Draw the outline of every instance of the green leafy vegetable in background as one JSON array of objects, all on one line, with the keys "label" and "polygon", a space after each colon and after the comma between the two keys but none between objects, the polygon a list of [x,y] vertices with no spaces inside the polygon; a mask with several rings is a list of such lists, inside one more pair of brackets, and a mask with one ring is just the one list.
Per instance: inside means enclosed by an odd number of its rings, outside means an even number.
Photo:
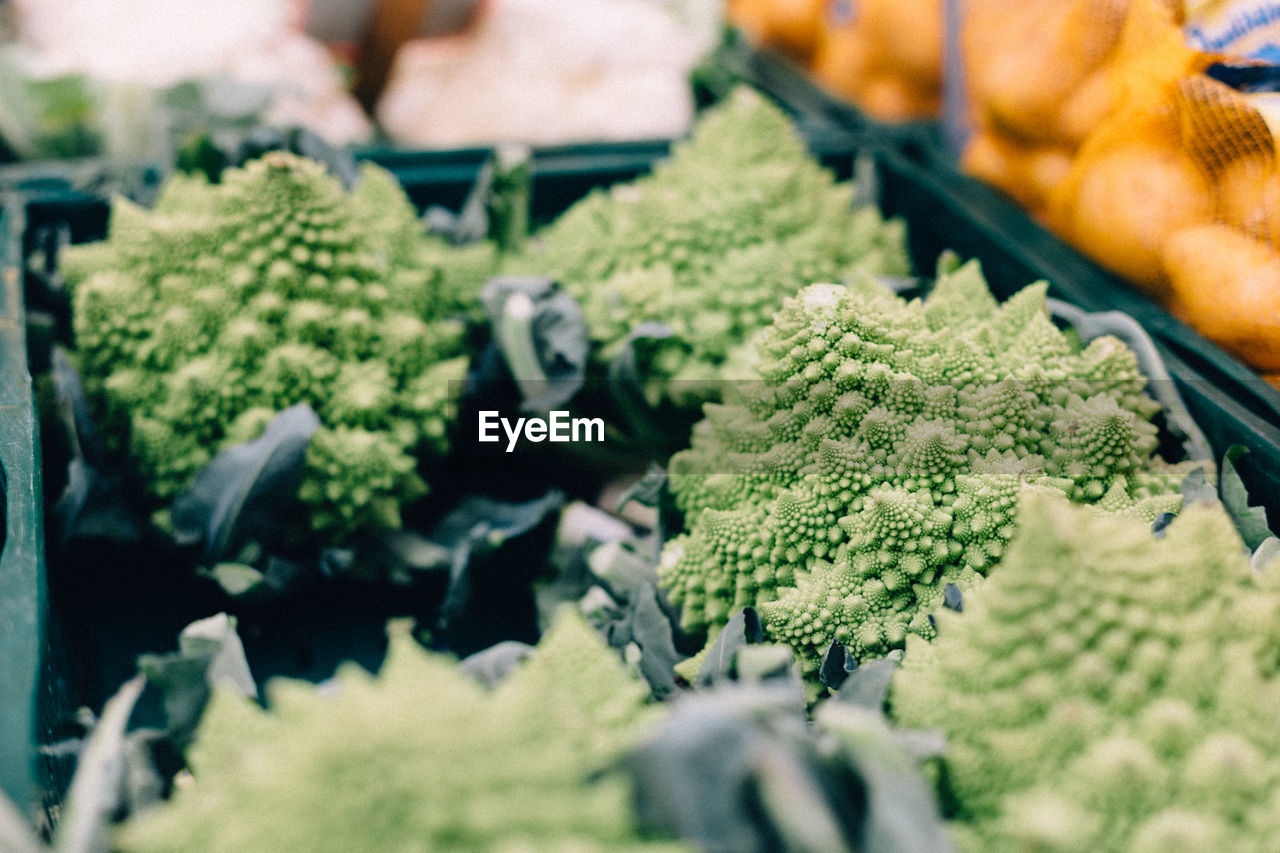
[{"label": "green leafy vegetable in background", "polygon": [[457,302],[439,247],[424,239],[414,211],[392,176],[367,164],[355,189],[348,193],[320,164],[277,151],[240,169],[227,170],[218,186],[183,174],[170,177],[152,211],[118,198],[113,204],[108,241],[67,249],[63,269],[74,286],[74,331],[87,391],[105,403],[107,430],[127,444],[157,498],[169,499],[190,487],[195,474],[219,451],[258,437],[276,414],[298,404],[308,404],[321,419],[308,444],[299,494],[309,507],[312,525],[341,539],[361,530],[398,527],[401,506],[427,490],[416,470],[418,454],[443,452],[454,411],[455,385],[466,370],[462,325],[451,313]]},{"label": "green leafy vegetable in background", "polygon": [[1050,322],[1045,307],[1045,285],[1034,285],[998,306],[975,263],[941,277],[928,301],[904,301],[868,278],[843,286],[813,285],[785,303],[759,343],[757,368],[765,379],[724,404],[710,404],[694,431],[692,447],[674,456],[669,467],[673,494],[686,515],[686,532],[667,543],[658,572],[689,629],[718,628],[737,607],[758,606],[769,634],[795,648],[813,671],[834,639],[862,660],[902,646],[908,634],[933,635],[929,614],[942,606],[947,583],[966,591],[995,563],[1013,532],[1017,495],[1028,488],[1054,491],[1104,509],[1154,518],[1181,505],[1180,482],[1192,463],[1173,466],[1154,456],[1157,429],[1148,421],[1159,407],[1143,393],[1145,382],[1130,351],[1114,338],[1100,337],[1081,350]]},{"label": "green leafy vegetable in background", "polygon": [[911,640],[890,696],[894,718],[907,725],[938,727],[947,735],[943,799],[952,803],[956,839],[968,850],[1121,851],[1269,851],[1280,849],[1280,732],[1275,723],[1280,703],[1280,579],[1275,564],[1253,572],[1229,517],[1220,505],[1192,504],[1155,539],[1142,520],[1104,515],[1038,495],[1022,506],[1018,532],[990,580],[965,599],[965,611],[939,613],[937,641]]},{"label": "green leafy vegetable in background", "polygon": [[626,777],[606,771],[656,724],[657,706],[647,706],[648,687],[628,676],[620,660],[576,614],[566,609],[541,641],[536,652],[491,693],[464,673],[453,660],[424,651],[405,633],[393,633],[385,664],[376,678],[348,664],[324,690],[302,682],[274,681],[267,685],[269,711],[238,696],[215,691],[188,756],[194,779],[177,791],[171,801],[128,822],[116,840],[121,851],[353,850],[548,850],[685,849],[671,843],[645,840],[635,827]]},{"label": "green leafy vegetable in background", "polygon": [[872,207],[853,209],[853,185],[840,183],[811,156],[789,118],[759,94],[743,86],[705,113],[689,140],[677,143],[670,158],[636,181],[589,194],[538,235],[524,255],[507,260],[509,272],[554,276],[581,305],[601,358],[613,358],[625,347],[633,329],[650,320],[666,324],[672,334],[653,345],[642,371],[651,404],[665,398],[688,404],[720,396],[716,380],[749,377],[740,356],[753,333],[769,322],[782,298],[813,282],[837,280],[859,266],[880,274],[906,273],[908,266],[901,223],[886,223]]}]

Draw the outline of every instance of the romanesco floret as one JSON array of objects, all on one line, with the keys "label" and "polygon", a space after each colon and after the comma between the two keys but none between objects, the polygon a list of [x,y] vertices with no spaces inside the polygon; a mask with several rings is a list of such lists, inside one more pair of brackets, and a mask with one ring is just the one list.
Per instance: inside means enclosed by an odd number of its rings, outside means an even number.
[{"label": "romanesco floret", "polygon": [[1103,514],[1053,498],[1033,496],[1022,505],[1018,531],[990,579],[964,599],[964,612],[938,615],[938,638],[931,643],[911,638],[890,695],[894,715],[901,724],[941,729],[947,737],[943,779],[954,807],[956,838],[968,850],[1117,851],[1270,851],[1280,849],[1280,733],[1275,712],[1280,706],[1280,584],[1275,565],[1255,573],[1221,505],[1191,505],[1156,539],[1144,520]]},{"label": "romanesco floret", "polygon": [[357,187],[349,193],[317,163],[279,152],[225,173],[219,186],[183,174],[170,177],[151,211],[119,199],[114,203],[108,242],[70,250],[64,266],[75,286],[74,333],[88,391],[104,398],[117,434],[129,433],[129,447],[157,497],[169,498],[187,487],[196,471],[223,447],[255,438],[274,413],[301,402],[311,405],[323,423],[313,442],[301,495],[311,507],[313,525],[341,538],[367,526],[398,526],[401,506],[426,488],[415,470],[419,451],[443,451],[455,401],[449,384],[465,374],[463,325],[449,314],[457,303],[439,248],[424,240],[415,212],[392,175],[366,164]]},{"label": "romanesco floret", "polygon": [[301,682],[275,680],[268,685],[269,711],[231,692],[215,691],[187,755],[193,778],[167,802],[130,820],[115,840],[121,851],[342,851],[517,850],[539,851],[676,850],[684,846],[645,839],[635,825],[627,779],[608,770],[654,726],[659,707],[647,705],[648,689],[628,675],[621,660],[573,610],[562,611],[532,657],[490,694],[445,656],[424,652],[406,632],[393,634],[385,663],[376,679],[353,664],[344,665],[326,690]]},{"label": "romanesco floret", "polygon": [[688,140],[676,144],[671,157],[639,180],[588,195],[542,232],[525,255],[508,261],[510,271],[554,276],[581,304],[600,356],[611,358],[638,324],[653,320],[671,327],[672,336],[656,344],[643,370],[650,399],[701,400],[719,396],[714,380],[742,378],[737,354],[754,332],[768,323],[782,298],[813,282],[838,280],[857,265],[882,274],[905,274],[908,268],[902,224],[884,221],[873,207],[854,208],[852,184],[839,184],[810,154],[787,116],[752,90],[741,88],[704,115]]},{"label": "romanesco floret", "polygon": [[1100,338],[1078,352],[1047,317],[1044,285],[1032,285],[998,307],[975,262],[940,278],[928,302],[903,300],[868,278],[841,285],[813,285],[786,302],[759,342],[760,383],[735,385],[736,400],[705,406],[706,417],[693,429],[692,446],[670,460],[671,487],[688,529],[667,544],[658,571],[688,629],[717,628],[738,607],[759,605],[768,633],[796,648],[807,667],[815,667],[832,640],[839,640],[861,660],[901,646],[909,633],[932,635],[929,613],[941,606],[947,583],[967,590],[997,559],[1013,531],[1017,496],[1027,488],[1045,489],[1149,518],[1180,507],[1179,485],[1186,466],[1170,466],[1154,455],[1156,431],[1149,420],[1158,406],[1143,394],[1145,383],[1132,353],[1115,338]]}]

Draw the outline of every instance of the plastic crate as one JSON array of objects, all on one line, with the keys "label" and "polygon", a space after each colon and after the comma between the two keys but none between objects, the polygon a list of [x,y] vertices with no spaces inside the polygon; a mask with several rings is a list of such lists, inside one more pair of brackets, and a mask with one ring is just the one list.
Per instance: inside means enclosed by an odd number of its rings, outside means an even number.
[{"label": "plastic crate", "polygon": [[[18,258],[20,249],[17,238],[21,208],[11,201],[0,208],[4,239],[0,246],[0,485],[4,515],[3,548],[0,552],[0,679],[0,791],[17,803],[26,805],[38,798],[35,743],[46,740],[52,715],[49,701],[53,687],[42,689],[42,665],[51,661],[42,651],[47,613],[39,431],[32,382],[27,365],[25,327],[20,268],[8,260]],[[37,703],[45,713],[32,713]]]},{"label": "plastic crate", "polygon": [[[328,676],[337,661],[349,657],[375,667],[383,652],[383,624],[389,616],[429,613],[436,589],[421,587],[412,594],[333,581],[316,586],[308,597],[266,606],[229,602],[212,584],[168,570],[163,556],[92,553],[50,554],[50,605],[58,631],[53,633],[74,654],[58,657],[56,646],[45,643],[45,665],[61,683],[67,697],[54,706],[43,696],[33,712],[31,691],[15,702],[15,713],[27,720],[83,704],[95,709],[132,672],[136,654],[170,649],[180,628],[189,621],[227,608],[237,614],[250,662],[259,679],[278,673],[316,679]],[[854,136],[828,129],[810,136],[811,147],[837,175],[879,187],[882,209],[907,221],[915,267],[927,274],[944,248],[981,259],[994,291],[1006,296],[1038,278],[1059,278],[1049,247],[1037,253],[1011,237],[961,188],[890,148],[881,134]],[[1181,349],[1156,336],[1180,389],[1219,455],[1237,442],[1253,450],[1238,463],[1246,483],[1276,518],[1280,518],[1280,431],[1201,372],[1202,366],[1184,355],[1205,350],[1189,331]],[[670,149],[665,143],[639,143],[615,146],[585,146],[537,151],[532,159],[534,221],[546,221],[591,189],[641,175]],[[416,204],[458,207],[487,158],[487,152],[383,152],[365,155],[395,172]],[[58,230],[75,242],[104,235],[108,210],[104,200],[63,187],[43,186],[24,204],[23,234],[12,237],[11,246],[30,252]],[[1067,275],[1054,283],[1053,294],[1090,310],[1121,307]],[[56,792],[61,781],[56,767],[44,766],[40,783]],[[1128,304],[1141,320],[1151,304],[1133,299]],[[27,733],[14,742],[33,755]],[[18,282],[12,262],[6,269],[7,282]],[[31,644],[34,626],[22,641]]]}]

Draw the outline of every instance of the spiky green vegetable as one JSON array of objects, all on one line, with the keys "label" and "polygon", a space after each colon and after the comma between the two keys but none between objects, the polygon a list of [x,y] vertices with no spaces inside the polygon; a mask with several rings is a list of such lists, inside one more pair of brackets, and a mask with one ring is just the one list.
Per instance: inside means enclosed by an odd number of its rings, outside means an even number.
[{"label": "spiky green vegetable", "polygon": [[875,273],[906,274],[908,267],[901,222],[884,222],[874,207],[853,208],[853,185],[840,183],[810,155],[788,117],[754,91],[741,87],[701,119],[689,140],[676,144],[671,157],[639,180],[588,195],[543,232],[527,254],[508,263],[512,271],[553,275],[581,303],[593,338],[606,359],[618,351],[633,328],[649,320],[668,325],[673,335],[657,345],[643,371],[650,397],[695,400],[718,396],[715,380],[742,377],[741,350],[755,331],[769,323],[781,299],[814,281],[835,281],[860,265]]},{"label": "spiky green vegetable", "polygon": [[965,599],[964,612],[939,614],[938,638],[931,644],[912,639],[890,695],[895,717],[904,725],[937,727],[947,734],[944,780],[955,809],[956,837],[966,849],[1155,853],[1159,851],[1270,851],[1280,849],[1280,676],[1280,579],[1275,568],[1252,572],[1238,535],[1220,506],[1191,505],[1156,539],[1142,520],[1107,515],[1040,497],[1024,503],[1018,532],[990,580]]},{"label": "spiky green vegetable", "polygon": [[629,677],[619,659],[573,611],[565,610],[544,638],[534,656],[490,694],[444,656],[424,652],[405,632],[393,633],[386,661],[376,679],[349,663],[323,691],[307,683],[278,680],[269,684],[269,711],[231,693],[215,692],[188,757],[194,779],[165,804],[130,821],[116,840],[121,851],[347,851],[684,849],[643,839],[634,825],[627,781],[616,773],[600,776],[656,722],[646,687]]},{"label": "spiky green vegetable", "polygon": [[706,406],[706,419],[695,427],[692,446],[670,462],[671,487],[686,516],[687,532],[667,543],[658,572],[689,628],[717,627],[740,606],[760,606],[768,632],[793,646],[812,668],[834,638],[865,659],[902,646],[908,633],[933,634],[928,615],[942,605],[946,583],[967,589],[996,562],[1013,531],[1016,496],[1028,487],[1059,491],[1078,501],[1150,517],[1179,508],[1182,470],[1155,457],[1156,429],[1148,420],[1159,406],[1142,394],[1145,383],[1132,353],[1116,338],[1098,338],[1081,352],[1047,317],[1044,285],[1031,286],[998,307],[975,262],[941,278],[927,302],[903,300],[868,279],[846,286],[814,285],[786,303],[760,342],[758,367],[764,382],[741,386],[734,401]]},{"label": "spiky green vegetable", "polygon": [[113,205],[108,242],[70,249],[63,265],[74,285],[74,332],[87,389],[106,401],[114,433],[128,434],[130,449],[156,496],[166,499],[187,488],[195,472],[223,447],[256,437],[274,413],[298,403],[310,403],[324,424],[310,445],[302,497],[310,505],[313,525],[342,537],[368,527],[398,527],[401,505],[426,490],[415,469],[418,453],[443,450],[454,405],[449,383],[465,373],[461,324],[448,314],[457,304],[438,248],[424,241],[414,211],[394,178],[376,167],[364,165],[358,186],[350,194],[317,163],[274,152],[242,169],[227,170],[220,185],[178,174],[169,179],[152,211],[118,198]]}]

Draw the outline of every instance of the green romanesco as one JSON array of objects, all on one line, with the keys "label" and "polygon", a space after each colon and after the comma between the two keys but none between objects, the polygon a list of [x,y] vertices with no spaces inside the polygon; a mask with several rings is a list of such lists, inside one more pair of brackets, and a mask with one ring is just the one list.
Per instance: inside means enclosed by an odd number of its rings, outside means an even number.
[{"label": "green romanesco", "polygon": [[393,633],[386,661],[376,679],[351,663],[340,669],[330,688],[279,679],[268,685],[269,711],[231,692],[215,692],[187,756],[193,778],[179,787],[170,801],[127,822],[112,848],[127,853],[162,851],[402,851],[468,850],[536,851],[673,850],[684,847],[643,838],[635,825],[628,781],[610,768],[652,728],[661,709],[647,704],[648,688],[629,676],[621,660],[573,610],[562,612],[532,657],[491,693],[461,671],[451,659],[423,651],[406,632]]},{"label": "green romanesco", "polygon": [[392,175],[367,164],[356,188],[348,193],[316,163],[279,151],[225,174],[219,186],[183,174],[170,177],[151,211],[119,199],[113,205],[108,242],[69,249],[64,266],[74,286],[74,329],[80,365],[89,391],[104,401],[112,433],[129,436],[129,448],[157,497],[168,499],[186,488],[197,471],[221,448],[254,438],[276,412],[307,402],[323,422],[310,448],[301,496],[310,506],[312,525],[341,538],[366,527],[397,527],[402,504],[426,491],[415,467],[419,452],[443,451],[455,404],[450,384],[464,375],[463,325],[450,315],[458,302],[444,254],[423,236],[414,211]]},{"label": "green romanesco", "polygon": [[930,613],[942,606],[947,583],[967,590],[994,564],[1013,531],[1017,496],[1027,488],[1045,489],[1147,518],[1178,509],[1185,466],[1170,466],[1154,455],[1157,430],[1148,420],[1159,407],[1142,393],[1146,383],[1130,350],[1113,337],[1099,338],[1081,351],[1048,319],[1044,285],[1032,285],[998,307],[974,262],[940,278],[928,302],[903,300],[868,278],[843,286],[814,284],[786,303],[759,342],[760,383],[736,385],[736,400],[705,406],[706,417],[694,429],[691,448],[675,455],[669,465],[672,490],[688,529],[664,548],[658,572],[689,629],[718,628],[736,608],[759,605],[768,633],[798,650],[805,665],[813,669],[832,640],[839,640],[861,660],[903,645],[908,632],[931,636]]},{"label": "green romanesco", "polygon": [[1280,576],[1275,565],[1254,572],[1230,520],[1220,505],[1190,505],[1157,539],[1140,519],[1109,516],[1048,497],[1025,500],[1017,533],[992,577],[964,600],[964,613],[940,613],[936,641],[910,640],[889,699],[900,724],[941,729],[947,738],[942,777],[954,814],[956,838],[965,850],[1123,853],[1280,851],[1280,611]]},{"label": "green romanesco", "polygon": [[782,299],[814,281],[836,281],[860,265],[875,273],[905,274],[909,267],[901,222],[884,222],[874,207],[853,208],[853,185],[839,182],[811,156],[788,117],[756,92],[743,87],[704,115],[688,140],[676,144],[670,157],[641,179],[586,196],[541,233],[524,255],[507,261],[510,272],[551,275],[581,304],[599,356],[609,359],[623,346],[632,330],[648,320],[666,324],[673,334],[662,341],[651,341],[642,372],[650,400],[700,401],[720,396],[716,380],[742,378],[741,351],[755,331],[768,324]]}]

